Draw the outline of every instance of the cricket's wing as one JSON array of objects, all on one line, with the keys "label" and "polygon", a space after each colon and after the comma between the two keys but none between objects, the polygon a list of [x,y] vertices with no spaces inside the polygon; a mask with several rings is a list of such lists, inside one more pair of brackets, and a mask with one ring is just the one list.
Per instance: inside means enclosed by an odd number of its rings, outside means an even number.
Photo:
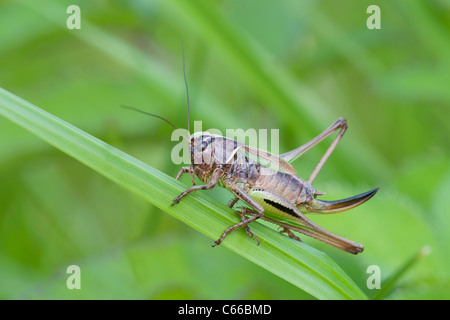
[{"label": "cricket's wing", "polygon": [[290,164],[284,160],[279,157],[272,154],[266,151],[261,150],[250,147],[246,145],[243,145],[242,149],[246,151],[251,159],[266,167],[275,171],[281,171],[288,174],[296,175],[296,171],[294,167]]},{"label": "cricket's wing", "polygon": [[[266,151],[260,150],[246,145],[236,140],[219,136],[215,136],[215,150],[214,155],[219,162],[229,164],[235,161],[239,158],[242,159],[246,158],[256,162],[263,166],[275,171],[281,171],[289,174],[296,175],[296,171],[293,166],[281,158]],[[238,153],[240,157],[237,156]]]}]

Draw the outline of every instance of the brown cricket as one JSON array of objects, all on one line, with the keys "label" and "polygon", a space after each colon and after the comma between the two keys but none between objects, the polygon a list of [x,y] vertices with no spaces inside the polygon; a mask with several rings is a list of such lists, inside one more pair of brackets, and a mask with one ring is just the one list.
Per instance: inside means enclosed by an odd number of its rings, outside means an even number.
[{"label": "brown cricket", "polygon": [[[173,206],[185,196],[194,191],[214,188],[217,185],[223,186],[232,192],[236,196],[228,205],[232,208],[237,201],[241,200],[252,208],[243,207],[238,213],[241,217],[241,221],[226,230],[219,239],[215,241],[215,245],[220,244],[231,231],[243,226],[249,236],[257,238],[250,230],[249,223],[261,219],[277,224],[282,228],[282,233],[286,233],[293,239],[300,240],[292,231],[299,232],[324,242],[354,255],[363,251],[362,245],[331,233],[306,218],[305,213],[336,213],[356,207],[369,199],[377,192],[378,188],[347,199],[332,201],[317,200],[317,197],[324,194],[319,192],[311,185],[315,178],[343,135],[347,128],[346,119],[340,118],[322,133],[303,146],[278,156],[248,146],[235,140],[205,132],[194,133],[190,139],[190,149],[191,165],[182,168],[175,179],[180,179],[184,173],[190,173],[194,186],[189,188],[174,199]],[[296,171],[289,162],[296,159],[337,130],[339,133],[323,156],[307,181],[303,180],[296,175]],[[197,175],[204,185],[196,185],[193,175]],[[269,165],[262,165],[262,161],[254,160],[255,155],[258,160],[264,159]]]},{"label": "brown cricket", "polygon": [[[231,191],[236,196],[228,205],[231,209],[239,199],[249,206],[236,211],[241,217],[241,221],[225,230],[219,239],[215,241],[213,246],[220,244],[230,232],[243,226],[248,235],[257,239],[259,246],[260,240],[250,231],[249,224],[258,219],[266,220],[275,224],[282,228],[281,233],[286,233],[290,238],[301,241],[293,231],[307,235],[350,253],[357,254],[363,251],[363,245],[333,234],[306,218],[305,214],[312,213],[324,214],[341,212],[355,207],[367,201],[377,192],[378,188],[346,199],[334,201],[324,201],[316,198],[324,193],[318,192],[312,185],[315,178],[341,139],[347,129],[347,121],[343,118],[339,118],[329,128],[307,143],[289,152],[276,156],[268,152],[253,148],[235,140],[205,132],[198,132],[191,135],[188,140],[191,164],[181,169],[176,177],[178,181],[185,172],[190,174],[193,185],[174,199],[172,206],[180,202],[182,198],[194,191],[214,188],[217,184]],[[296,171],[291,163],[337,130],[338,133],[306,182],[296,175]],[[183,48],[183,70],[187,96],[188,122],[189,133],[189,93],[186,79],[184,53]],[[195,185],[195,174],[205,184]],[[175,128],[168,120],[153,114],[142,112],[162,119]],[[141,112],[134,108],[126,107]]]}]

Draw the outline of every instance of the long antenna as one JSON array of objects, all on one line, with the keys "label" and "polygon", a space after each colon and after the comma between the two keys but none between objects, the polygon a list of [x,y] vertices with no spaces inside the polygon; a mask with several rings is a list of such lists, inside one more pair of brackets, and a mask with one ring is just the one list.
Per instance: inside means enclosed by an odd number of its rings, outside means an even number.
[{"label": "long antenna", "polygon": [[155,117],[160,119],[164,121],[174,128],[175,129],[179,129],[175,126],[169,121],[161,116],[146,112],[136,108],[128,106],[122,105],[120,106],[123,108],[133,110],[141,113]]},{"label": "long antenna", "polygon": [[186,77],[185,64],[185,58],[184,47],[184,43],[182,40],[182,47],[183,65],[183,71],[185,84],[187,99],[187,112],[188,126],[187,126],[189,134],[190,136],[190,114],[189,97],[189,93],[187,81]]},{"label": "long antenna", "polygon": [[[182,41],[182,46],[183,66],[183,70],[185,85],[186,89],[187,103],[187,113],[188,125],[187,125],[189,137],[191,135],[190,132],[190,114],[189,97],[189,93],[187,81],[186,77],[185,64],[184,42],[185,41]],[[190,167],[190,175],[193,185],[196,185],[194,173],[194,170],[192,161],[191,160]],[[190,143],[189,141],[188,139],[188,143]]]}]

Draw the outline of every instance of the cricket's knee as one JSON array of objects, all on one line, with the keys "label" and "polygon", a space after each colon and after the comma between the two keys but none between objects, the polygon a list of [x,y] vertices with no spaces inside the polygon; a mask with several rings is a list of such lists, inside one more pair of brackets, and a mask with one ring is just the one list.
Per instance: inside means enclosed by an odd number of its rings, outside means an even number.
[{"label": "cricket's knee", "polygon": [[176,177],[176,180],[180,180],[181,176],[186,173],[190,173],[190,167],[182,167],[178,173]]},{"label": "cricket's knee", "polygon": [[344,118],[343,117],[339,118],[338,120],[336,120],[335,124],[339,127],[347,127],[347,120]]}]

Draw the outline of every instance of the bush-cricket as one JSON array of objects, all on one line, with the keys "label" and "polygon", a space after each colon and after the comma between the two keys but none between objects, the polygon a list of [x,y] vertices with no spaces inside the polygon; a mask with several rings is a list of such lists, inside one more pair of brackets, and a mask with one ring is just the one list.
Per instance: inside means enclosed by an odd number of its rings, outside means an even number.
[{"label": "bush-cricket", "polygon": [[[260,241],[250,230],[249,224],[258,219],[266,220],[275,224],[282,228],[281,233],[286,233],[290,238],[301,241],[294,231],[307,235],[350,253],[357,254],[363,251],[364,247],[360,244],[333,234],[308,219],[304,214],[311,213],[317,213],[324,214],[341,212],[355,207],[370,199],[378,190],[377,188],[350,198],[334,201],[324,201],[316,198],[324,193],[318,192],[312,185],[315,178],[341,139],[347,128],[347,123],[344,118],[340,118],[315,138],[303,145],[289,152],[276,156],[268,152],[256,149],[229,138],[204,132],[198,132],[190,135],[189,122],[189,92],[186,77],[184,52],[183,48],[183,70],[187,99],[189,139],[185,138],[189,144],[191,165],[181,168],[176,178],[178,181],[185,172],[190,174],[193,185],[174,199],[172,206],[179,203],[181,199],[193,191],[211,189],[218,185],[226,188],[236,196],[228,205],[231,209],[239,199],[251,207],[243,207],[236,212],[241,216],[241,221],[225,230],[219,239],[215,241],[213,246],[220,244],[228,234],[242,226],[250,237],[255,237],[259,245]],[[336,131],[337,135],[318,163],[307,181],[303,180],[297,176],[295,168],[290,164],[313,147]],[[159,116],[138,110],[134,108],[126,107],[164,120],[174,127],[169,121]],[[194,178],[195,174],[204,184],[196,185]]]}]

